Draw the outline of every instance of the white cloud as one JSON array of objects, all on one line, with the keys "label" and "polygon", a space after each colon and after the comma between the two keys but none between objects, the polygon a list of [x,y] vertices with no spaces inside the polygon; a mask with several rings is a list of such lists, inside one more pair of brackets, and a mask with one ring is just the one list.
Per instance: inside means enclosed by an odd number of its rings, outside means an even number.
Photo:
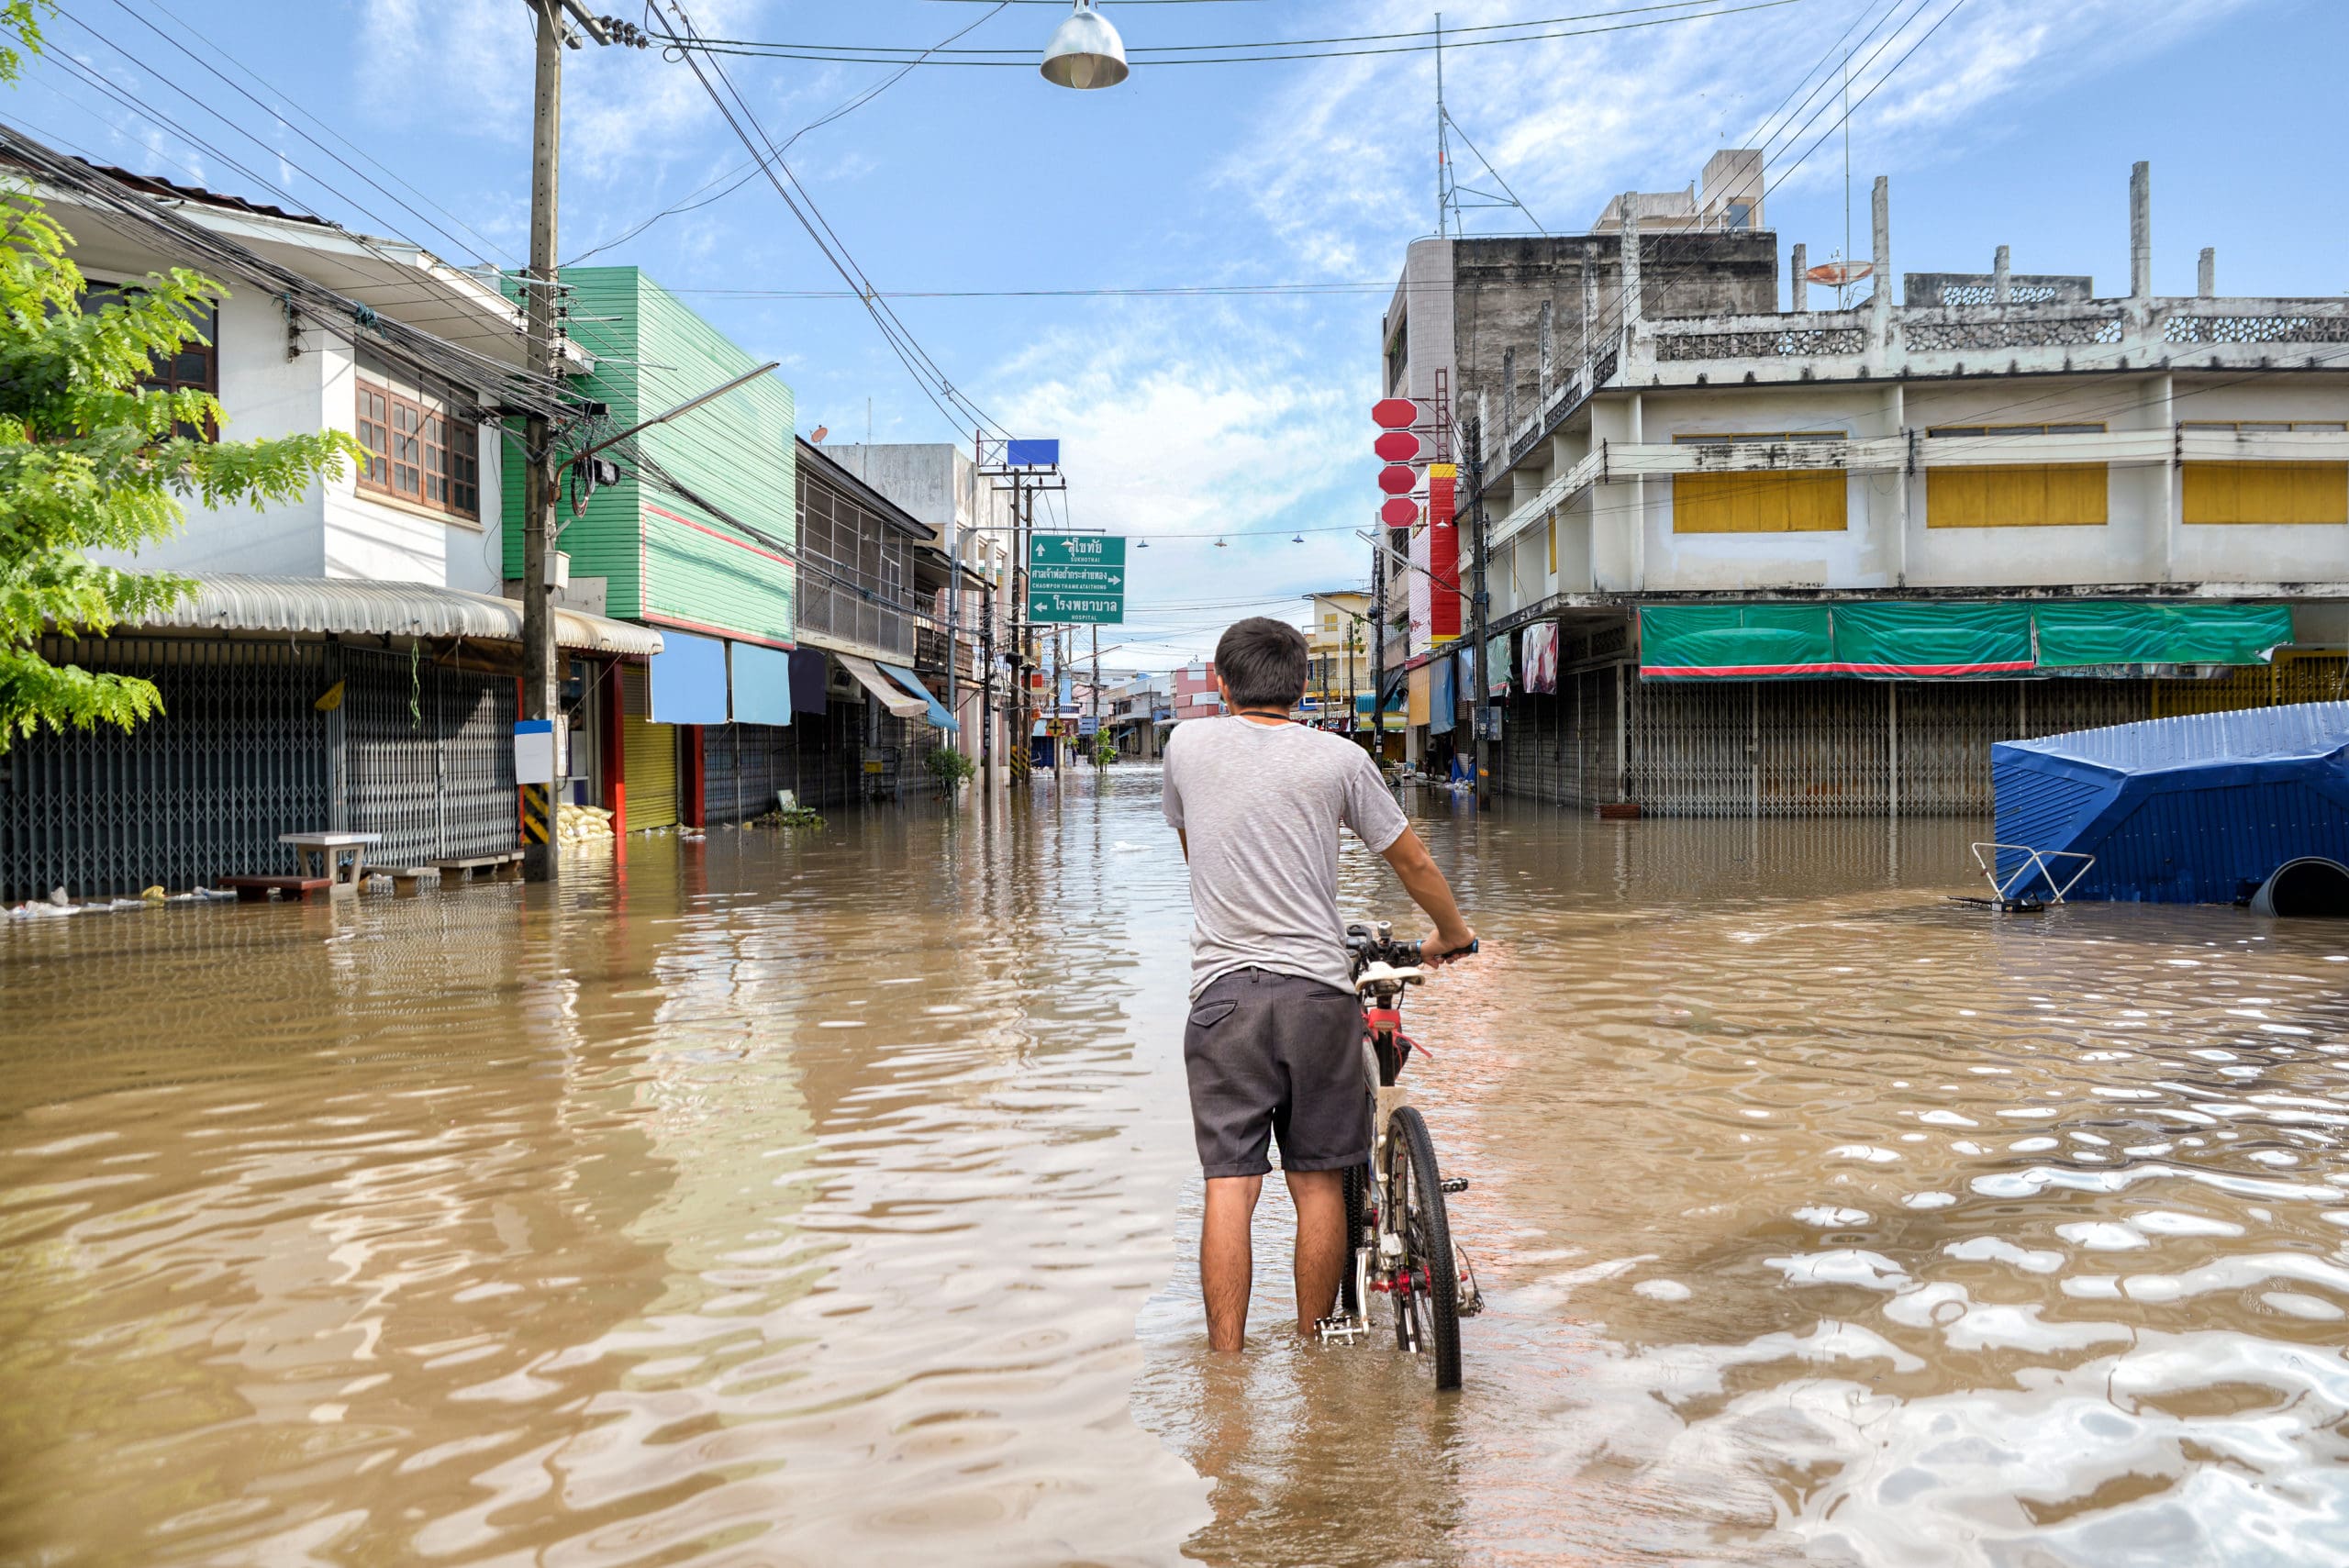
[{"label": "white cloud", "polygon": [[[1866,0],[1865,6],[1785,6],[1710,19],[1446,52],[1446,99],[1453,117],[1548,229],[1579,232],[1615,192],[1675,188],[1688,182],[1716,147],[1744,144],[1794,86],[1835,54],[1847,22],[1864,14],[1854,38],[1854,159],[1872,173],[1910,167],[2004,132],[2010,121],[1985,111],[2016,91],[2041,93],[2090,72],[2109,72],[2211,26],[2254,0],[2084,0],[2056,8],[2031,0]],[[1298,261],[1332,272],[1391,269],[1404,239],[1431,230],[1434,201],[1434,61],[1426,53],[1336,61],[1306,70],[1264,99],[1251,137],[1221,164],[1220,184],[1240,192]],[[1840,118],[1840,89],[1830,88],[1780,122],[1809,129],[1773,143],[1773,178]],[[1428,13],[1413,0],[1390,0],[1352,31],[1424,28]],[[1555,13],[1547,0],[1522,0],[1477,12],[1480,24]],[[1482,169],[1455,140],[1455,167],[1464,183],[1481,183]],[[1516,215],[1486,214],[1487,231],[1525,228]],[[1824,158],[1810,159],[1794,178],[1827,179]],[[1863,106],[1859,100],[1897,63],[1898,72]]]}]

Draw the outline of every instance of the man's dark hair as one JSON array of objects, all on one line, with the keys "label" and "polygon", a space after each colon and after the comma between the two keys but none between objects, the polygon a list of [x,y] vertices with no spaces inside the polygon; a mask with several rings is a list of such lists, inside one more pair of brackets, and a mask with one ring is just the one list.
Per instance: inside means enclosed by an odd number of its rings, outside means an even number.
[{"label": "man's dark hair", "polygon": [[1307,639],[1295,626],[1276,619],[1259,617],[1241,620],[1230,627],[1219,639],[1214,657],[1215,673],[1226,685],[1234,708],[1292,708],[1301,700],[1308,676],[1309,658]]}]

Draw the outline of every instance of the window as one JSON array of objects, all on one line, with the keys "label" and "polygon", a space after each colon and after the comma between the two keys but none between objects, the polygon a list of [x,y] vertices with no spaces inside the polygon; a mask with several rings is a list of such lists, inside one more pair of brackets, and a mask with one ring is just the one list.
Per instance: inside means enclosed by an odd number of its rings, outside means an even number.
[{"label": "window", "polygon": [[1928,429],[1927,436],[1932,439],[2090,434],[2105,433],[2107,426],[2102,422],[1935,427]]},{"label": "window", "polygon": [[[2109,519],[2108,474],[2104,462],[1932,466],[1927,471],[1927,525],[1928,528],[2105,525]],[[1927,430],[1928,439],[2028,437],[2104,433],[2107,427],[2101,422],[1934,427]]]},{"label": "window", "polygon": [[[2189,462],[2182,464],[2182,522],[2197,525],[2262,524],[2349,524],[2349,463],[2255,461],[2252,462]],[[2314,433],[2339,434],[2349,427],[2340,420],[2189,421],[2181,422],[2183,430],[2231,434]]]},{"label": "window", "polygon": [[[1841,466],[1675,474],[1672,482],[1675,533],[1725,533],[1841,531],[1848,527],[1846,474]],[[1675,445],[1786,444],[1842,441],[1847,437],[1836,431],[1776,431],[1675,435]]]},{"label": "window", "polygon": [[[217,303],[207,301],[188,309],[188,319],[201,338],[188,339],[172,357],[154,359],[150,373],[139,380],[141,387],[168,392],[196,391],[217,395],[219,390],[217,356],[218,310]],[[127,285],[103,285],[85,290],[81,302],[84,313],[95,312],[112,305],[122,304],[144,291]],[[175,435],[217,441],[218,428],[209,425],[201,432],[182,422],[174,427]]]},{"label": "window", "polygon": [[359,489],[395,497],[466,518],[479,519],[478,430],[472,421],[452,414],[443,400],[414,397],[362,377],[356,381],[356,432],[369,454],[358,479]]}]

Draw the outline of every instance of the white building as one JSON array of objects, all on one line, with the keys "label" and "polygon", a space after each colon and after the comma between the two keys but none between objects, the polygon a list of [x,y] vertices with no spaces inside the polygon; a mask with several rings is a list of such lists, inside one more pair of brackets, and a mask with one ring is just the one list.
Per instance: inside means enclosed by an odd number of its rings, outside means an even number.
[{"label": "white building", "polygon": [[[2126,294],[2099,296],[2089,278],[2011,275],[2002,246],[1989,272],[1894,274],[1887,183],[1876,182],[1871,294],[1845,309],[1809,310],[1798,244],[1787,310],[1656,309],[1658,300],[1700,301],[1720,250],[1635,239],[1647,203],[1620,200],[1621,285],[1577,362],[1543,370],[1544,396],[1517,400],[1514,418],[1486,420],[1463,476],[1482,469],[1489,630],[1555,658],[1555,687],[1509,693],[1498,774],[1503,788],[1572,803],[1622,801],[1665,812],[1976,810],[1987,806],[1989,741],[2199,708],[2292,699],[2339,684],[2349,638],[2349,300],[2219,297],[2208,249],[2196,296],[2153,295],[2150,176],[2141,163],[2132,183],[2132,273]],[[1896,606],[1899,628],[1862,658],[1840,647],[1870,621],[1866,606]],[[2053,657],[2049,621],[2098,632],[2099,662]],[[1965,641],[1969,617],[2006,628],[2002,652]],[[1431,685],[1474,702],[1465,666]],[[1475,528],[1462,527],[1462,582],[1473,583]]]},{"label": "white building", "polygon": [[[238,439],[349,431],[377,454],[366,468],[316,485],[293,503],[216,511],[190,503],[181,535],[110,562],[150,570],[425,584],[496,595],[502,586],[500,504],[506,450],[494,413],[525,370],[522,311],[492,277],[452,266],[406,242],[358,234],[317,219],[123,171],[105,171],[104,190],[37,183],[36,190],[73,239],[72,255],[97,296],[173,266],[195,269],[224,285],[210,318],[202,323],[209,345],[190,345],[157,381],[212,392],[228,417],[224,435]],[[334,296],[285,287],[285,278],[239,264],[239,251],[307,282]],[[212,252],[206,237],[227,240],[234,251]]]}]

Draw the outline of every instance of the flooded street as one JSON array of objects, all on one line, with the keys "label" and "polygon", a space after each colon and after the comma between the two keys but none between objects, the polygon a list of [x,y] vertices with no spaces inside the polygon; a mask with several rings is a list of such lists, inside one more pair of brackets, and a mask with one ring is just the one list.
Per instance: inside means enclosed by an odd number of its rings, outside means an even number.
[{"label": "flooded street", "polygon": [[[1326,1351],[1285,1336],[1286,1201],[1266,1185],[1251,1351],[1208,1355],[1189,1253],[1200,1197],[1179,1061],[1189,906],[1152,770],[1132,768],[988,808],[844,811],[822,832],[643,839],[548,891],[498,884],[340,906],[180,908],[0,926],[0,1562],[32,1563],[2328,1563],[2349,1557],[2349,928],[2260,922],[2236,910],[2080,906],[2015,917],[1957,905],[1974,823],[1586,822],[1549,808],[1406,798],[1487,950],[1412,998],[1413,1086],[1462,1194],[1452,1212],[1491,1302],[1464,1329],[1467,1388],[1443,1399],[1388,1337]],[[1344,903],[1404,922],[1408,905],[1383,865],[1349,842]]]}]

